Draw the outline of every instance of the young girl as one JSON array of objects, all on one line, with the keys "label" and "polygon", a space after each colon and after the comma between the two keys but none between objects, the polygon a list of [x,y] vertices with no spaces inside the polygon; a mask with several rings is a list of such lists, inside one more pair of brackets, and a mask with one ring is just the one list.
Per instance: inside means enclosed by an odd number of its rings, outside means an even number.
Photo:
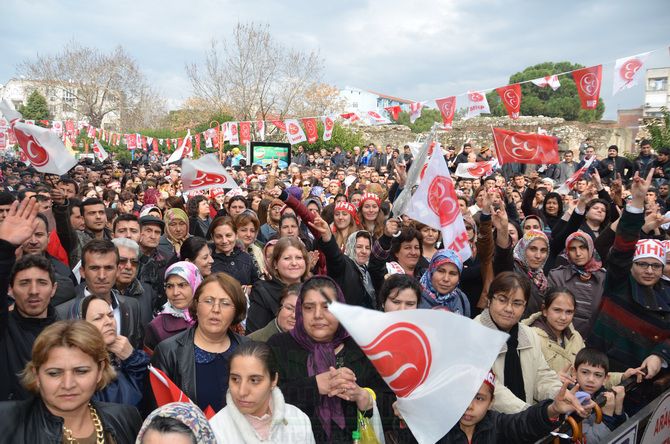
[{"label": "young girl", "polygon": [[373,238],[378,239],[383,234],[384,228],[384,221],[385,217],[381,209],[381,201],[379,197],[373,193],[365,192],[362,197],[359,205],[358,212],[362,227],[367,230],[372,234]]}]

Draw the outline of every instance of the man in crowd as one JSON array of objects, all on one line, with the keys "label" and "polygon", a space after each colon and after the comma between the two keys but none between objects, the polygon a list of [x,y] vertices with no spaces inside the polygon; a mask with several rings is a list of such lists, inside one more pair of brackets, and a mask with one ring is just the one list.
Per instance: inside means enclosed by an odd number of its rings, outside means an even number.
[{"label": "man in crowd", "polygon": [[619,155],[619,148],[615,145],[608,146],[608,154],[606,158],[600,161],[599,174],[604,183],[608,183],[620,177],[624,183],[628,183],[635,170],[634,164],[627,158]]},{"label": "man in crowd", "polygon": [[640,150],[639,155],[635,158],[634,163],[636,171],[638,171],[642,177],[646,177],[646,176],[652,167],[654,162],[657,158],[657,156],[651,152],[652,149],[650,140],[644,139],[639,142]]},{"label": "man in crowd", "polygon": [[156,303],[151,285],[140,282],[137,278],[139,266],[140,248],[138,244],[134,240],[127,238],[116,238],[112,241],[117,248],[119,253],[119,262],[117,275],[114,288],[123,296],[134,299],[138,302],[140,313],[140,319],[142,330],[153,318],[153,308]]}]

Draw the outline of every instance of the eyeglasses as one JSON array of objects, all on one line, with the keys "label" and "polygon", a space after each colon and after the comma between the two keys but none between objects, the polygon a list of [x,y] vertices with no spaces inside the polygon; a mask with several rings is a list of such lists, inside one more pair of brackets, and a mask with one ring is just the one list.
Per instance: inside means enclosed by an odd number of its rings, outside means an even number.
[{"label": "eyeglasses", "polygon": [[136,259],[121,257],[119,259],[119,265],[127,264],[133,267],[139,266],[138,265],[139,261]]},{"label": "eyeglasses", "polygon": [[291,313],[295,312],[295,306],[289,305],[281,305],[280,308],[283,309],[284,309]]},{"label": "eyeglasses", "polygon": [[492,298],[501,305],[506,306],[511,303],[512,308],[516,310],[517,309],[521,309],[525,307],[526,305],[526,301],[516,300],[511,300],[507,297],[498,294],[494,294]]},{"label": "eyeglasses", "polygon": [[643,270],[651,268],[653,271],[657,271],[661,270],[664,266],[663,264],[659,263],[636,262],[635,262],[634,263],[635,265]]},{"label": "eyeglasses", "polygon": [[217,299],[209,297],[207,298],[201,299],[197,302],[203,304],[207,306],[211,311],[217,304],[220,309],[229,308],[233,307],[233,302],[228,299]]}]

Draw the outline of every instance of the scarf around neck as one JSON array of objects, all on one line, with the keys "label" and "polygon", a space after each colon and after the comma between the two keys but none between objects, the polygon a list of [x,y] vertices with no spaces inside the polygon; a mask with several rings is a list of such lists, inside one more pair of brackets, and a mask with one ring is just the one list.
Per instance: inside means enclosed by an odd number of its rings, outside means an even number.
[{"label": "scarf around neck", "polygon": [[456,266],[460,275],[463,267],[461,260],[457,253],[451,250],[445,249],[436,251],[431,260],[429,266],[420,279],[420,283],[422,290],[422,299],[431,307],[441,306],[446,308],[455,313],[470,317],[470,311],[469,300],[460,288],[456,287],[450,292],[446,294],[440,294],[435,288],[432,282],[432,278],[435,271],[441,266],[445,264],[450,263]]},{"label": "scarf around neck", "polygon": [[[583,231],[576,231],[567,237],[565,245],[565,251],[562,255],[570,265],[573,270],[577,272],[580,276],[586,280],[590,279],[592,273],[601,269],[602,267],[602,263],[599,254],[595,249],[592,237]],[[572,262],[567,251],[570,245],[574,240],[582,243],[587,247],[590,258],[585,265],[579,266]]]},{"label": "scarf around neck", "polygon": [[548,287],[548,281],[543,270],[544,263],[546,263],[546,259],[537,269],[533,269],[528,265],[526,257],[526,250],[531,243],[536,240],[542,240],[547,247],[547,259],[549,254],[549,242],[545,233],[537,230],[528,230],[515,246],[513,252],[513,257],[516,264],[522,273],[528,276],[539,291],[543,295],[546,291]]}]

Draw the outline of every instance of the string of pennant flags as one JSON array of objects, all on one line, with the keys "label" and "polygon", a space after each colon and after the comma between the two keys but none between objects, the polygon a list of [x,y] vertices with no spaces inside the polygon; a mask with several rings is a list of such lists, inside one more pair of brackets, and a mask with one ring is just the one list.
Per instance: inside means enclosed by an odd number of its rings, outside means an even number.
[{"label": "string of pennant flags", "polygon": [[[128,134],[94,127],[83,121],[76,122],[72,120],[58,121],[41,120],[40,123],[55,132],[67,146],[74,146],[76,137],[84,131],[88,138],[103,140],[111,145],[118,146],[124,142],[128,150],[159,151],[159,145],[176,150],[183,146],[190,153],[193,149],[200,150],[203,140],[205,147],[222,149],[225,142],[232,146],[247,146],[251,141],[252,124],[257,138],[264,142],[268,122],[285,134],[291,145],[305,142],[312,144],[319,140],[318,121],[323,123],[322,141],[331,140],[335,121],[339,118],[345,122],[375,125],[392,123],[390,119],[397,120],[401,111],[408,110],[412,124],[421,116],[422,109],[430,102],[435,102],[442,117],[442,129],[451,129],[457,105],[457,98],[465,96],[466,119],[491,112],[485,93],[496,90],[510,118],[519,119],[522,98],[521,84],[531,83],[541,88],[549,87],[556,91],[561,85],[559,77],[572,74],[583,109],[592,110],[597,107],[601,89],[603,64],[592,66],[495,88],[472,90],[456,95],[414,102],[407,105],[397,105],[374,110],[298,118],[224,122],[219,126],[191,135],[189,130],[184,138],[158,138],[135,133]],[[643,73],[642,69],[648,58],[657,49],[628,57],[620,58],[606,64],[614,63],[613,95],[637,85]],[[15,145],[16,139],[6,117],[0,117],[0,149]],[[35,124],[35,121],[25,120],[26,124]]]}]

